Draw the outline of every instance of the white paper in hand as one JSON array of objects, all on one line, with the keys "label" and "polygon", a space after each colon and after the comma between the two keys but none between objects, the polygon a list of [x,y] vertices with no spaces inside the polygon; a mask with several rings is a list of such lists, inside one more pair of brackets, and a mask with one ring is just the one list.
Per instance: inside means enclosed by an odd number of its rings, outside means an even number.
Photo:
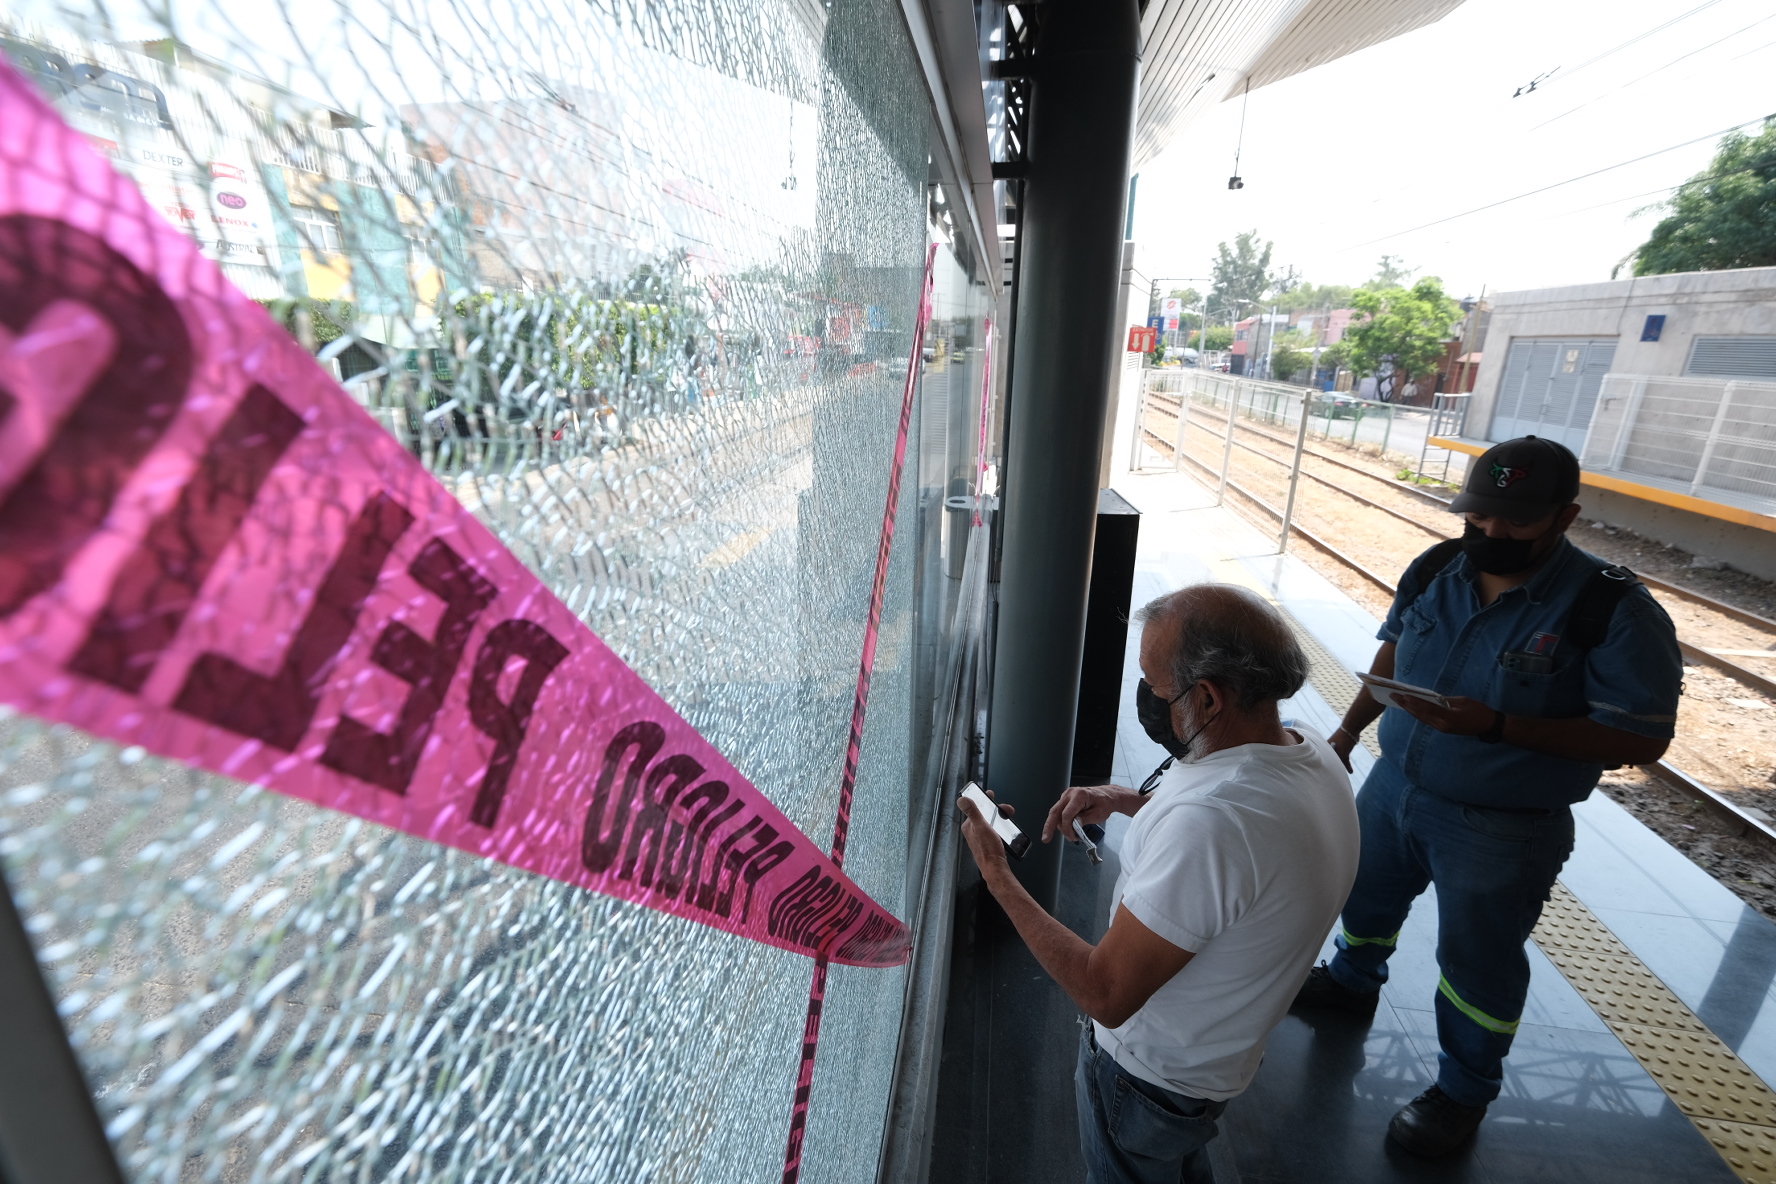
[{"label": "white paper in hand", "polygon": [[1363,672],[1357,672],[1356,676],[1368,689],[1374,698],[1385,706],[1401,706],[1397,699],[1407,696],[1427,701],[1442,707],[1449,707],[1448,699],[1431,689],[1404,683]]}]

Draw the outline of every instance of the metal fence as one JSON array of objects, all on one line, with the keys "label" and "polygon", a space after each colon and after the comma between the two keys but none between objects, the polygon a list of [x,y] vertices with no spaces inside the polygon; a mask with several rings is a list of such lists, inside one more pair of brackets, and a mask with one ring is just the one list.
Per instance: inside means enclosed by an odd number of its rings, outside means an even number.
[{"label": "metal fence", "polygon": [[[1468,396],[1438,396],[1432,407],[1414,407],[1363,399],[1351,395],[1196,370],[1148,371],[1143,385],[1129,467],[1143,468],[1142,447],[1169,448],[1173,467],[1205,479],[1216,488],[1218,505],[1226,498],[1236,443],[1238,423],[1280,429],[1277,434],[1294,442],[1294,454],[1289,467],[1287,500],[1278,508],[1234,487],[1280,521],[1279,552],[1290,534],[1302,454],[1310,436],[1331,442],[1377,445],[1384,456],[1390,451],[1419,454],[1419,472],[1424,472],[1426,451],[1434,437],[1461,434]],[[1176,426],[1153,423],[1148,411],[1170,416],[1172,399],[1178,399]]]},{"label": "metal fence", "polygon": [[[1154,395],[1178,399],[1176,435],[1171,442],[1173,467],[1183,471],[1187,459],[1205,473],[1218,474],[1216,504],[1224,502],[1229,480],[1238,419],[1294,428],[1294,448],[1285,505],[1280,511],[1260,501],[1260,505],[1280,518],[1278,552],[1286,551],[1303,453],[1317,391],[1283,384],[1225,376],[1211,372],[1185,370],[1181,372],[1151,372],[1146,376],[1137,413],[1131,468],[1142,468],[1141,456],[1150,405],[1155,405]],[[1205,408],[1222,423],[1210,457],[1191,457],[1187,448],[1192,406]]]},{"label": "metal fence", "polygon": [[1776,505],[1776,383],[1693,377],[1610,374],[1604,378],[1597,406],[1581,454],[1583,468],[1646,480],[1701,497],[1718,498],[1767,510]]},{"label": "metal fence", "polygon": [[1384,455],[1391,450],[1418,451],[1423,461],[1424,442],[1430,437],[1461,433],[1468,396],[1440,396],[1430,408],[1399,405],[1340,393],[1197,370],[1172,371],[1148,371],[1143,390],[1144,410],[1147,395],[1187,396],[1196,405],[1222,408],[1235,403],[1244,419],[1275,425],[1293,425],[1303,394],[1309,396],[1310,434],[1322,440],[1376,445]]}]

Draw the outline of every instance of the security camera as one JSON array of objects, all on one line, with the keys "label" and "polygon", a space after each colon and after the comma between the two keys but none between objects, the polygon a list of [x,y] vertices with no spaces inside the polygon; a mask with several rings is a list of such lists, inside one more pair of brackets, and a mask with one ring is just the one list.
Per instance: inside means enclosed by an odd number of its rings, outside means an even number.
[{"label": "security camera", "polygon": [[1231,190],[1243,189],[1244,185],[1243,179],[1236,175],[1229,178],[1228,187]]}]

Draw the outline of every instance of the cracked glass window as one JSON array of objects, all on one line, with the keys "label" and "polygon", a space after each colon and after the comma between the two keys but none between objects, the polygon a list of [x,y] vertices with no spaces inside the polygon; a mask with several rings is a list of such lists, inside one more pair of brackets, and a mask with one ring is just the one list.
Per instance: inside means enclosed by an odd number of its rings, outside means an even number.
[{"label": "cracked glass window", "polygon": [[[961,528],[943,500],[973,489],[986,293],[931,215],[928,99],[898,11],[859,0],[637,4],[525,0],[225,5],[195,1],[171,5],[23,6],[0,16],[0,51],[171,222],[179,226],[629,664],[822,846],[829,845],[927,241],[945,238],[890,572],[845,870],[879,903],[905,917],[909,803],[922,790],[937,647],[960,571]],[[781,1173],[812,961],[15,714],[0,721],[0,856],[125,1172],[134,1180],[765,1180]],[[873,1180],[899,1024],[903,971],[834,967],[808,1131],[805,1179]]]}]

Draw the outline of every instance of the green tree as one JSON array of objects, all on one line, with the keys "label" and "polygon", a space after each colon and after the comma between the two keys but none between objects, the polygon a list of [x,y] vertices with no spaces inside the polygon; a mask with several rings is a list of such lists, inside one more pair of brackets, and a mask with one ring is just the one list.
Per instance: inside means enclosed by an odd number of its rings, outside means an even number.
[{"label": "green tree", "polygon": [[1444,293],[1440,279],[1427,276],[1408,289],[1397,286],[1381,289],[1364,289],[1353,294],[1353,306],[1362,316],[1346,330],[1338,356],[1356,375],[1377,377],[1377,395],[1384,401],[1390,401],[1417,378],[1433,375],[1461,312],[1458,303]]},{"label": "green tree", "polygon": [[1297,312],[1319,312],[1323,310],[1350,308],[1353,289],[1352,285],[1336,284],[1319,285],[1304,282],[1276,298],[1276,302],[1280,311]]},{"label": "green tree", "polygon": [[1766,118],[1761,133],[1754,137],[1735,131],[1725,137],[1708,169],[1684,182],[1662,207],[1668,212],[1632,257],[1634,275],[1776,266],[1776,118]]},{"label": "green tree", "polygon": [[1245,303],[1256,303],[1271,289],[1275,278],[1270,269],[1274,243],[1267,240],[1260,246],[1256,229],[1236,235],[1232,250],[1226,242],[1218,244],[1218,256],[1212,265],[1213,285],[1209,301],[1211,313],[1223,313],[1235,310]]},{"label": "green tree", "polygon": [[1313,360],[1310,353],[1294,346],[1279,344],[1271,359],[1273,376],[1276,380],[1285,382],[1296,380],[1298,375],[1304,382]]},{"label": "green tree", "polygon": [[1375,275],[1362,287],[1374,291],[1381,291],[1394,288],[1402,288],[1419,269],[1404,267],[1404,257],[1384,254],[1379,260]]},{"label": "green tree", "polygon": [[[355,318],[356,307],[352,302],[316,300],[308,297],[284,297],[258,301],[295,338],[302,342],[305,333],[312,336],[312,343],[316,348],[323,347],[343,336]],[[301,323],[305,318],[309,322],[305,328]]]},{"label": "green tree", "polygon": [[[1233,339],[1233,330],[1227,325],[1211,325],[1207,331],[1207,349],[1212,350],[1225,350],[1231,346]],[[1202,331],[1195,331],[1190,335],[1189,343],[1192,348],[1201,348]]]}]

